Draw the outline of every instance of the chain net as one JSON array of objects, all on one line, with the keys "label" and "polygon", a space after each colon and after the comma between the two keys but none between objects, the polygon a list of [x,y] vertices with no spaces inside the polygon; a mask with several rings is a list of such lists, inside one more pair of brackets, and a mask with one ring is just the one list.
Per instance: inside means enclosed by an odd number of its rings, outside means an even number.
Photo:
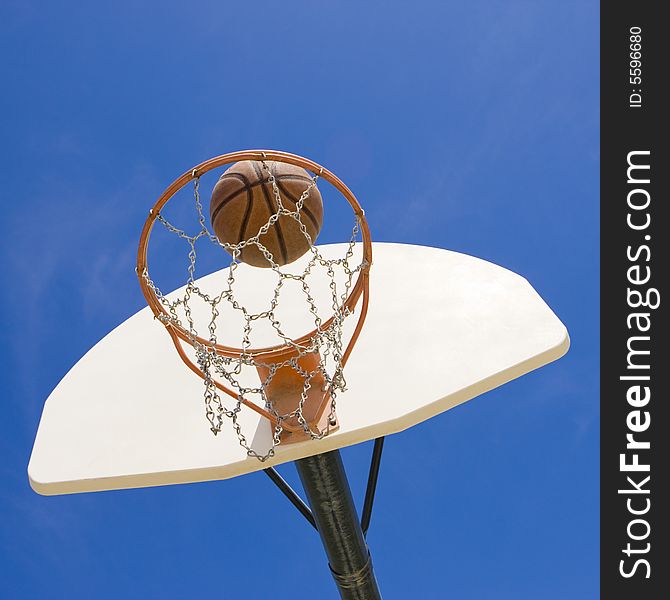
[{"label": "chain net", "polygon": [[[320,177],[315,173],[292,210],[286,207],[274,176],[265,161],[261,161],[276,202],[277,209],[253,236],[236,244],[222,243],[208,227],[200,197],[200,175],[193,171],[193,197],[199,228],[193,236],[174,225],[161,213],[155,217],[169,232],[185,242],[188,248],[187,283],[182,294],[163,295],[147,271],[141,274],[167,312],[158,316],[164,325],[178,327],[186,332],[204,383],[205,415],[215,436],[222,430],[226,417],[230,422],[239,442],[249,455],[263,462],[275,455],[275,449],[281,443],[287,422],[297,423],[305,439],[320,439],[329,433],[329,426],[320,430],[308,421],[303,411],[311,389],[317,382],[324,397],[329,396],[327,423],[334,425],[337,394],[347,388],[343,372],[343,325],[350,312],[345,304],[357,275],[366,265],[365,259],[354,259],[354,248],[360,241],[360,218],[356,216],[344,256],[336,259],[326,258],[312,240],[302,219],[304,203]],[[266,309],[253,312],[240,303],[236,293],[236,284],[244,286],[244,277],[237,278],[242,250],[251,245],[257,246],[278,278]],[[291,265],[279,266],[271,253],[259,240],[282,216],[296,221],[309,246],[307,263],[301,273],[290,273]],[[298,343],[288,335],[277,314],[281,289],[289,279],[299,283],[305,303],[305,318],[313,324],[314,334],[305,342]],[[223,289],[214,294],[203,290],[196,279],[197,248],[200,243],[211,243],[226,250],[232,257]],[[271,448],[260,452],[253,448],[241,426],[239,417],[246,400],[262,407],[274,417]],[[296,388],[295,409],[282,413],[268,391],[277,371],[289,367],[302,379],[302,389]],[[241,315],[243,324],[239,333],[239,356],[223,356],[216,348],[221,331],[227,324],[219,322],[224,304]],[[254,329],[262,321],[271,326],[278,345],[291,351],[281,355],[285,358],[275,362],[254,356],[251,340]],[[328,278],[329,315],[323,319],[307,278],[319,269]],[[207,304],[207,318],[204,323],[195,318],[191,305],[197,299]],[[242,375],[248,368],[268,375],[255,377],[258,383],[252,386],[241,383]],[[234,393],[235,399],[223,398],[214,381],[221,382]],[[308,363],[316,367],[306,371],[302,358],[309,355],[319,359]],[[207,328],[204,336],[198,329]]]}]

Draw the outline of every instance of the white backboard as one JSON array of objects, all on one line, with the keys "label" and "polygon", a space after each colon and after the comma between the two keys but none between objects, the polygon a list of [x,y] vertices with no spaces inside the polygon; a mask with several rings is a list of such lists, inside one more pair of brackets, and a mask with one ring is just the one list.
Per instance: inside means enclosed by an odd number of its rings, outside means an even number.
[{"label": "white backboard", "polygon": [[[345,370],[348,392],[338,395],[337,412],[340,428],[323,439],[278,446],[276,456],[264,463],[246,455],[230,426],[214,437],[204,416],[202,381],[183,365],[163,327],[146,307],[103,338],[66,375],[46,401],[28,470],[31,487],[38,493],[48,495],[218,480],[399,432],[561,357],[570,346],[566,328],[524,278],[497,265],[466,255],[440,249],[402,244],[374,243],[370,307],[363,331]],[[270,440],[270,424],[252,411],[244,409],[241,423],[254,447],[266,448]],[[202,287],[214,286],[226,276],[225,270],[203,278]],[[344,254],[344,245],[322,246],[323,253]],[[286,320],[298,319],[300,314],[286,314]],[[289,313],[291,304],[282,299]]]}]

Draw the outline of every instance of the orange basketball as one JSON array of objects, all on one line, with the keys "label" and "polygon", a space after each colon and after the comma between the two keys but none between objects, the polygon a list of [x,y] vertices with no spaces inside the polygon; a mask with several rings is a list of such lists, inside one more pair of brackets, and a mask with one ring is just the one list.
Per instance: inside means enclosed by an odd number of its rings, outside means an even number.
[{"label": "orange basketball", "polygon": [[[282,162],[266,161],[267,168],[259,161],[246,160],[236,163],[224,172],[215,186],[210,200],[210,220],[216,236],[221,243],[237,244],[258,234],[261,227],[279,210],[273,188],[269,180],[268,168],[275,179],[283,207],[288,210],[295,211],[297,202],[312,180],[306,169]],[[269,250],[275,262],[280,266],[293,262],[308,251],[309,243],[296,220],[289,215],[281,215],[275,223],[259,238],[259,242]],[[320,231],[323,219],[323,205],[319,190],[313,185],[299,213],[301,220],[314,244]],[[241,250],[240,260],[256,267],[271,267],[271,263],[254,243]]]}]

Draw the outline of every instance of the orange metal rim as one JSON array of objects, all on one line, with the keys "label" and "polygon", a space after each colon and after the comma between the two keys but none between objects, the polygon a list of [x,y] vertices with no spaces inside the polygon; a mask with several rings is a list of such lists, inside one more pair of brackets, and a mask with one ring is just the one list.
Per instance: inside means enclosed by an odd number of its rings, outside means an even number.
[{"label": "orange metal rim", "polygon": [[[177,178],[161,195],[153,206],[146,220],[140,236],[137,259],[137,273],[142,291],[147,303],[157,318],[169,316],[154,291],[148,284],[144,275],[148,270],[147,254],[151,232],[161,210],[176,193],[193,180],[212,170],[227,164],[245,160],[271,160],[288,163],[309,170],[330,183],[344,196],[359,219],[362,240],[364,265],[358,274],[355,283],[341,309],[353,312],[361,296],[363,297],[358,322],[343,356],[342,364],[345,364],[357,339],[367,312],[369,300],[369,271],[372,264],[372,246],[369,227],[363,210],[353,193],[337,176],[317,163],[297,155],[279,151],[265,150],[246,150],[225,154],[206,160]],[[287,344],[247,350],[245,354],[264,360],[279,359],[287,350]],[[175,324],[163,321],[177,346],[177,338],[191,345],[190,335],[186,330]],[[217,344],[212,347],[218,354],[234,358],[239,356],[244,351],[238,348]],[[295,344],[304,345],[318,332],[314,330],[294,340]],[[328,328],[336,317],[335,313],[322,325],[322,329]],[[208,340],[196,337],[196,341],[206,346],[212,346]],[[190,368],[195,367],[181,351],[180,355]]]}]

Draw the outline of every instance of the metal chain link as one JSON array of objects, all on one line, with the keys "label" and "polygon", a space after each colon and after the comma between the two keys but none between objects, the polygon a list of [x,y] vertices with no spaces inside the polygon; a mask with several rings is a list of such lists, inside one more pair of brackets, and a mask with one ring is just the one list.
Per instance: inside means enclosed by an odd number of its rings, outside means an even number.
[{"label": "metal chain link", "polygon": [[[343,325],[350,312],[343,308],[357,274],[366,266],[364,260],[352,267],[349,263],[360,236],[360,221],[356,218],[344,258],[326,259],[315,245],[302,219],[303,206],[320,176],[315,173],[291,211],[285,206],[276,179],[266,161],[261,160],[267,178],[262,183],[271,185],[277,209],[253,236],[236,244],[220,242],[207,226],[200,197],[200,176],[193,171],[193,192],[199,229],[194,236],[171,224],[161,213],[155,217],[167,230],[186,242],[188,249],[187,283],[183,295],[173,299],[165,297],[146,271],[142,275],[168,313],[160,317],[163,324],[177,326],[188,332],[188,338],[195,351],[197,365],[203,374],[205,414],[214,435],[221,431],[225,418],[229,419],[240,444],[249,455],[263,462],[275,455],[275,448],[281,443],[282,423],[294,417],[306,435],[313,439],[320,439],[329,433],[327,428],[320,432],[313,431],[303,413],[314,378],[320,376],[325,380],[321,392],[330,396],[329,424],[334,424],[337,394],[346,390],[342,364],[343,350]],[[235,297],[236,274],[243,248],[255,245],[265,257],[278,279],[267,310],[251,314]],[[259,240],[282,216],[296,221],[309,246],[310,258],[301,275],[283,272],[271,253]],[[298,281],[304,296],[307,314],[311,315],[315,329],[314,335],[307,343],[299,345],[286,334],[274,311],[279,305],[280,291],[286,280]],[[204,293],[196,283],[197,242],[206,240],[228,251],[232,257],[224,289],[214,296]],[[277,421],[272,433],[272,447],[264,453],[259,453],[250,446],[238,420],[244,402],[257,398],[256,404],[270,412]],[[290,367],[303,378],[303,385],[297,407],[287,414],[280,414],[266,392],[278,369]],[[275,363],[261,363],[250,354],[254,325],[261,321],[268,321],[285,347],[295,350],[289,359]],[[244,323],[241,333],[240,355],[235,358],[221,356],[215,349],[221,313],[219,306],[224,302],[241,313]],[[331,323],[325,327],[307,279],[318,267],[328,276],[333,316]],[[211,313],[205,337],[199,334],[190,303],[195,296],[210,306]],[[260,367],[267,369],[268,375],[257,387],[244,387],[238,379],[246,369]],[[231,409],[224,403],[215,384],[215,376],[226,382],[237,395]],[[310,373],[299,365],[300,358],[318,352],[319,363]],[[345,276],[343,288],[338,291],[338,271]],[[180,317],[178,310],[183,312],[185,324]],[[198,338],[208,340],[204,345]]]}]

